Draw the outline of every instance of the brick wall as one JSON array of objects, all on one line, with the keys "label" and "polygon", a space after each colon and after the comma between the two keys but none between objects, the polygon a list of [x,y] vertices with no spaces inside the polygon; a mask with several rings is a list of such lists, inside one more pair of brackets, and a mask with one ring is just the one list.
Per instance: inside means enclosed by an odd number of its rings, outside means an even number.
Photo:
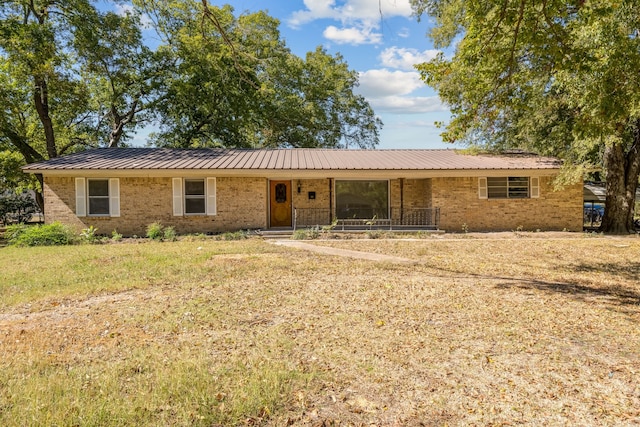
[{"label": "brick wall", "polygon": [[542,231],[557,230],[582,231],[583,189],[581,183],[565,187],[562,191],[553,191],[553,177],[540,177],[540,197],[533,199],[478,199],[478,178],[469,178],[432,178],[432,205],[440,208],[440,229],[452,232],[461,232],[465,223],[469,231],[504,231],[515,230],[520,227],[527,231],[541,230]]},{"label": "brick wall", "polygon": [[172,203],[172,178],[120,178],[120,217],[75,217],[75,177],[45,177],[44,197],[45,201],[45,219],[47,223],[59,221],[69,225],[78,230],[92,225],[98,228],[98,234],[110,234],[114,229],[126,236],[134,235],[145,236],[147,224],[159,221],[165,226],[173,226],[178,234],[197,233],[211,233],[231,230],[265,228],[267,224],[267,180],[263,178],[217,178],[217,215],[211,216],[203,215],[173,216]]},{"label": "brick wall", "polygon": [[[217,178],[217,216],[200,215],[175,217],[172,213],[172,178],[120,178],[120,217],[75,217],[75,177],[45,177],[45,222],[60,221],[79,230],[92,225],[99,229],[98,234],[110,234],[114,229],[127,236],[134,235],[145,236],[147,224],[158,221],[167,226],[173,226],[177,233],[210,233],[243,229],[268,228],[268,180],[264,178]],[[521,227],[525,230],[582,230],[582,184],[566,187],[563,191],[553,192],[552,177],[540,177],[540,199],[478,199],[478,178],[450,178],[404,179],[402,204],[406,208],[440,207],[440,228],[452,232],[460,232],[465,224],[469,231],[513,230]],[[328,209],[331,192],[328,179],[300,179],[301,193],[297,192],[298,180],[291,180],[293,206],[302,209]],[[400,179],[391,179],[390,184],[390,207],[400,208]],[[312,223],[329,224],[329,217],[324,215]],[[315,192],[315,200],[308,197],[310,191]]]}]

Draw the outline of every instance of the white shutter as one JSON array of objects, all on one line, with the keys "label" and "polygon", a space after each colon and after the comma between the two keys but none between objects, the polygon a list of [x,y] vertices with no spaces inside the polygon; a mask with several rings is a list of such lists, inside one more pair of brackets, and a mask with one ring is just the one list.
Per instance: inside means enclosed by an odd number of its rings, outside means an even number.
[{"label": "white shutter", "polygon": [[539,177],[531,177],[530,180],[530,197],[533,198],[539,198],[540,196],[540,192]]},{"label": "white shutter", "polygon": [[86,189],[85,178],[75,178],[76,207],[76,216],[81,217],[86,217],[86,205],[87,201],[86,196]]},{"label": "white shutter", "polygon": [[172,178],[173,194],[173,216],[183,216],[183,199],[182,182],[182,178]]},{"label": "white shutter", "polygon": [[216,177],[208,177],[206,180],[206,209],[207,215],[216,215],[217,211],[216,198]]},{"label": "white shutter", "polygon": [[486,199],[488,198],[487,179],[486,177],[482,177],[478,178],[478,195],[479,199]]},{"label": "white shutter", "polygon": [[109,199],[110,217],[120,217],[120,205],[119,182],[119,178],[110,178],[109,181]]}]

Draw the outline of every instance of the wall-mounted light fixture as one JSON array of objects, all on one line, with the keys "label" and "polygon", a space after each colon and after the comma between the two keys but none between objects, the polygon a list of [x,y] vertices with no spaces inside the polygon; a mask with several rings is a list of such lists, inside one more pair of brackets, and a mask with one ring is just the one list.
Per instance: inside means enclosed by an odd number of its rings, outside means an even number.
[{"label": "wall-mounted light fixture", "polygon": [[300,193],[301,193],[301,182],[299,179],[297,182],[297,192]]}]

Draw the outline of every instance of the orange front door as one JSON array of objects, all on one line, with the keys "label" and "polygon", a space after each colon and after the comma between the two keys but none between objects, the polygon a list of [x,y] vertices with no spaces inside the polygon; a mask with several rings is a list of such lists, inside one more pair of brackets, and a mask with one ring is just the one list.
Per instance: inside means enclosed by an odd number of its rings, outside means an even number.
[{"label": "orange front door", "polygon": [[291,181],[270,181],[270,227],[292,227],[292,214],[291,191]]}]

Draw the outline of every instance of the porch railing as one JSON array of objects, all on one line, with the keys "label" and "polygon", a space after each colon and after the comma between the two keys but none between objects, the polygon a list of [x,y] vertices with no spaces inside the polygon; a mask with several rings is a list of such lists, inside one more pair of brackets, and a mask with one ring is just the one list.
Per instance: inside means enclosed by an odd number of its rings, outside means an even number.
[{"label": "porch railing", "polygon": [[[438,229],[440,217],[440,209],[437,207],[433,208],[390,208],[390,218],[375,217],[366,219],[345,218],[337,219],[334,228],[338,230],[359,229],[387,229],[391,230],[396,229]],[[333,221],[333,216],[330,209],[298,208],[294,208],[294,218],[293,225],[294,229],[306,227],[325,226],[329,226]]]}]

